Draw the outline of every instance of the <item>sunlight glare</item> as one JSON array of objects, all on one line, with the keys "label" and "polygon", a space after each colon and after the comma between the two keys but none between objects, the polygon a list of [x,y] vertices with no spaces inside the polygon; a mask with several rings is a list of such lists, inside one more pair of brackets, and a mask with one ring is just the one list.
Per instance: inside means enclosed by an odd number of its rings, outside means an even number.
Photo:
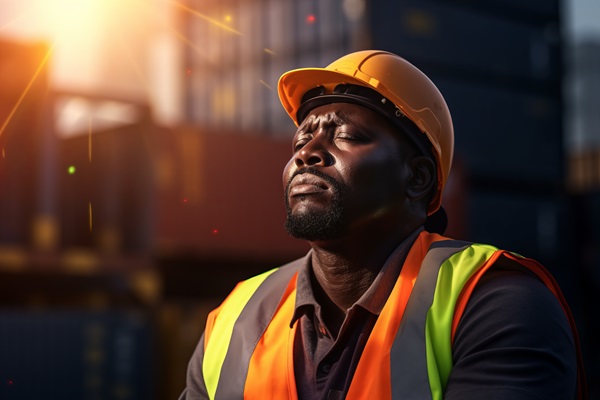
[{"label": "sunlight glare", "polygon": [[39,11],[44,15],[43,22],[48,33],[58,39],[63,39],[67,37],[70,39],[80,38],[87,35],[102,18],[105,11],[107,3],[112,3],[112,1],[100,0],[55,0],[51,1],[38,1]]}]

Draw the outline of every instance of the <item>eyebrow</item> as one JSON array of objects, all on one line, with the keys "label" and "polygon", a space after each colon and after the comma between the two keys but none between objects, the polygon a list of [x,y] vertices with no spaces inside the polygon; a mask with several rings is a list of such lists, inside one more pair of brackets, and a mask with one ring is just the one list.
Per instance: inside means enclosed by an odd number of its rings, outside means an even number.
[{"label": "eyebrow", "polygon": [[334,122],[340,125],[346,124],[350,122],[349,115],[350,117],[350,113],[346,111],[342,110],[341,110],[337,112],[334,112]]}]

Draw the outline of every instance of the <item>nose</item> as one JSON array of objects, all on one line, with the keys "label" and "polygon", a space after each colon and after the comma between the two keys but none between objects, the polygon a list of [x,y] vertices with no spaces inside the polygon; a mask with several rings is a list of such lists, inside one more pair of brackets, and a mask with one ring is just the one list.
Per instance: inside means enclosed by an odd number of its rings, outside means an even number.
[{"label": "nose", "polygon": [[296,153],[295,158],[295,163],[297,167],[318,166],[326,166],[330,165],[332,161],[332,157],[325,147],[320,138],[315,137],[311,140]]}]

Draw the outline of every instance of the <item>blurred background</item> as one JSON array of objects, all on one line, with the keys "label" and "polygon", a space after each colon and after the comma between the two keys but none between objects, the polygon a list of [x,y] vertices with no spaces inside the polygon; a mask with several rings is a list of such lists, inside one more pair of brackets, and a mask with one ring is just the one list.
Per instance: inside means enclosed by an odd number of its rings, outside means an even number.
[{"label": "blurred background", "polygon": [[303,255],[308,246],[286,236],[280,172],[291,155],[290,139],[295,129],[277,100],[276,83],[281,73],[296,67],[323,66],[348,52],[369,48],[389,50],[408,58],[434,80],[448,101],[455,122],[456,158],[444,201],[451,221],[447,234],[463,239],[490,243],[538,259],[554,273],[572,307],[578,325],[593,399],[600,395],[598,327],[596,294],[600,288],[600,16],[600,2],[593,0],[399,0],[392,2],[349,0],[0,0],[0,399],[175,399],[184,387],[186,365],[203,330],[206,315],[242,279]]}]

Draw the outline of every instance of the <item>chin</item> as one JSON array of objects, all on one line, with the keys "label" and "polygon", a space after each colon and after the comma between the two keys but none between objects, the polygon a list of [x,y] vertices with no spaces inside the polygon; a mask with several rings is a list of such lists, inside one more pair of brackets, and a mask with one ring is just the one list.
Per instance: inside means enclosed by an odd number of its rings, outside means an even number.
[{"label": "chin", "polygon": [[314,241],[333,240],[342,237],[345,231],[345,225],[342,219],[342,209],[331,208],[333,209],[301,213],[296,212],[292,213],[288,208],[288,213],[285,225],[287,232],[293,237],[309,241]]}]

